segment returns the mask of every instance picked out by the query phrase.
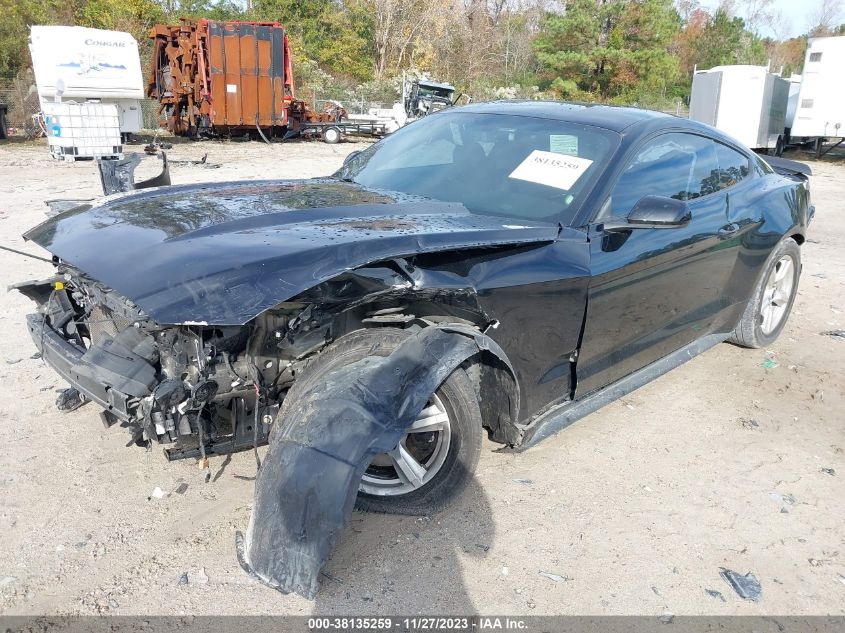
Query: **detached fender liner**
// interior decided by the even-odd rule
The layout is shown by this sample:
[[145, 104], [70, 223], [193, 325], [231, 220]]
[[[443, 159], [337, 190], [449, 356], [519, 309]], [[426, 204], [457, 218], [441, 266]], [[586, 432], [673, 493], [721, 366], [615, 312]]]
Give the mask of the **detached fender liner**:
[[275, 423], [282, 425], [257, 476], [254, 504], [245, 540], [238, 536], [238, 555], [243, 568], [266, 584], [284, 593], [295, 592], [310, 598], [316, 595], [320, 570], [329, 556], [337, 535], [351, 514], [361, 477], [374, 456], [393, 449], [425, 406], [430, 396], [459, 365], [481, 351], [481, 334], [446, 330], [435, 326], [426, 328], [410, 337], [386, 357], [371, 356], [330, 373], [288, 409], [284, 417]]

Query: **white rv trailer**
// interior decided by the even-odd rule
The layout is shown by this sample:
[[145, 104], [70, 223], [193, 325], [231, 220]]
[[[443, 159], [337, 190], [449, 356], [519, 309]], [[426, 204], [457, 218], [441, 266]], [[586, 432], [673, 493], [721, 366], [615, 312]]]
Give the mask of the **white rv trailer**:
[[789, 91], [789, 82], [770, 72], [763, 66], [735, 65], [715, 67], [709, 70], [697, 71], [693, 78], [689, 118], [716, 127], [752, 149], [774, 149], [776, 153], [782, 152], [785, 122]]
[[35, 26], [30, 28], [30, 48], [37, 88], [43, 112], [45, 103], [57, 101], [83, 103], [90, 101], [116, 105], [119, 113], [121, 134], [137, 133], [143, 124], [140, 100], [145, 96], [137, 42], [129, 33], [68, 26]]
[[815, 141], [817, 153], [821, 153], [822, 142], [826, 139], [842, 139], [845, 135], [845, 37], [809, 38], [798, 99], [797, 110], [790, 131], [791, 141], [806, 142]]
[[802, 78], [801, 75], [794, 74], [789, 77], [789, 94], [785, 125], [787, 132], [792, 128], [797, 110], [800, 88]]

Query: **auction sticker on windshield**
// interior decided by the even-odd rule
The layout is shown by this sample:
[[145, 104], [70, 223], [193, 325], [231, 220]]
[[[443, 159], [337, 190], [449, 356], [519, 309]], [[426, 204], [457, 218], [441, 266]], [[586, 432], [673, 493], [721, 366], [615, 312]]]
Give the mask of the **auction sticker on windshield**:
[[527, 158], [515, 168], [508, 177], [531, 182], [565, 190], [569, 190], [594, 161], [588, 159], [539, 150], [533, 150]]

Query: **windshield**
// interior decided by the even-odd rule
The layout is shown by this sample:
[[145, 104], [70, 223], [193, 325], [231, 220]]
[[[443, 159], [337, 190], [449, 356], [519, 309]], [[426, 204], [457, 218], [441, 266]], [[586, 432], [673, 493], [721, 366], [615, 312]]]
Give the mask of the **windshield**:
[[438, 97], [450, 99], [454, 91], [444, 88], [437, 88], [419, 85], [417, 94], [421, 97]]
[[619, 136], [608, 130], [560, 121], [529, 117], [449, 111], [424, 118], [396, 132], [349, 160], [335, 176], [369, 187], [392, 190], [448, 202], [461, 202], [471, 213], [517, 218], [553, 220], [568, 224], [597, 176], [603, 171], [612, 152], [619, 144]]

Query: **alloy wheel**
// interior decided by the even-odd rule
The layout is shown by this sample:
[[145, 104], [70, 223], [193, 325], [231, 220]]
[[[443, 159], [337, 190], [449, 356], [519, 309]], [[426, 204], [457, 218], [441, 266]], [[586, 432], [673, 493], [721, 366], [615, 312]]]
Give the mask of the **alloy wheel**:
[[770, 272], [769, 277], [764, 288], [760, 309], [760, 327], [763, 334], [768, 335], [775, 331], [784, 319], [792, 295], [794, 283], [794, 262], [791, 256], [786, 255], [780, 258]]
[[409, 428], [405, 436], [392, 451], [375, 456], [362, 478], [359, 490], [370, 495], [391, 496], [406, 494], [420, 488], [432, 480], [441, 469], [447, 457], [451, 443], [451, 424], [450, 417], [442, 401], [437, 395], [433, 395], [418, 417]]

